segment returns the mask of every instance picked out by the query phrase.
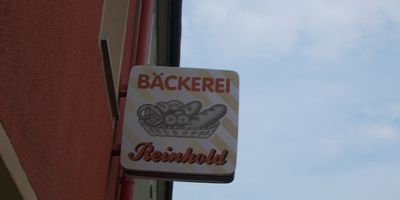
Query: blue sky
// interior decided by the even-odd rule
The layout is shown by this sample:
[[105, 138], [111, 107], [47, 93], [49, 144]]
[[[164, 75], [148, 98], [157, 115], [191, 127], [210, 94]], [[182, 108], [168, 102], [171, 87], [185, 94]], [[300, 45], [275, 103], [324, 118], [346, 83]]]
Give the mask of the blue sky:
[[213, 184], [176, 182], [174, 186], [174, 199], [180, 200], [213, 199], [263, 199], [286, 200], [296, 199], [305, 200], [330, 199], [352, 200], [356, 199], [371, 200], [381, 199], [396, 200], [400, 197], [400, 0], [305, 0], [301, 1], [277, 0], [256, 0], [252, 1], [226, 0], [213, 0], [191, 1], [183, 1], [183, 25], [181, 66], [236, 70], [240, 76], [240, 100], [238, 161], [235, 181], [230, 184]]

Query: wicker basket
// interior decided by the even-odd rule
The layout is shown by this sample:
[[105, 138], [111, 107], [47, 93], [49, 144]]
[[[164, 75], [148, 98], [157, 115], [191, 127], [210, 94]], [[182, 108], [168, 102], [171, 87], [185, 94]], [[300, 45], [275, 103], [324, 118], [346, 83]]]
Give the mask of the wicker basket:
[[147, 133], [148, 133], [152, 136], [169, 137], [173, 137], [192, 138], [196, 138], [207, 139], [211, 137], [218, 127], [218, 125], [214, 125], [210, 127], [203, 129], [184, 129], [166, 128], [162, 128], [158, 127], [150, 126], [144, 123], [140, 123]]

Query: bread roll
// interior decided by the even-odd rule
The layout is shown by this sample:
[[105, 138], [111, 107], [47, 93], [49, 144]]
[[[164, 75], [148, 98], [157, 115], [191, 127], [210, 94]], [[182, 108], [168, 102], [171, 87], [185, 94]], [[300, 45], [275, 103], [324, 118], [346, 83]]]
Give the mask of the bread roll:
[[172, 100], [167, 103], [169, 107], [169, 110], [172, 112], [174, 112], [178, 110], [184, 106], [184, 104], [178, 100]]
[[177, 114], [184, 114], [190, 117], [194, 115], [199, 113], [202, 107], [202, 106], [201, 102], [197, 101], [193, 101], [191, 102], [190, 102], [185, 105], [179, 110]]

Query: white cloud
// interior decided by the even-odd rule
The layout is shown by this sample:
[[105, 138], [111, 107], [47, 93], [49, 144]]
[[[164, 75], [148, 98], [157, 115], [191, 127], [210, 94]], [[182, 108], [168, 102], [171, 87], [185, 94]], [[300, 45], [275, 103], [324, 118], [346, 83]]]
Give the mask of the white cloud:
[[400, 130], [395, 126], [391, 124], [387, 123], [377, 123], [373, 124], [366, 125], [363, 127], [363, 131], [368, 135], [378, 139], [387, 140], [397, 140], [400, 136]]
[[388, 140], [395, 140], [400, 139], [400, 128], [399, 124], [400, 120], [400, 103], [396, 102], [397, 103], [380, 103], [379, 107], [370, 106], [366, 107], [362, 110], [362, 114], [367, 122], [360, 127], [361, 134], [377, 139]]
[[341, 144], [342, 142], [340, 140], [336, 139], [325, 139], [321, 141], [322, 147], [321, 155], [326, 158], [331, 158], [329, 157], [336, 156], [339, 152], [340, 148], [342, 144]]
[[[216, 47], [218, 52], [234, 52], [231, 54], [246, 53], [265, 57], [269, 54], [286, 55], [297, 49], [303, 52], [307, 56], [314, 58], [338, 58], [352, 50], [364, 50], [356, 49], [357, 45], [371, 37], [384, 37], [387, 33], [388, 26], [400, 28], [400, 1], [396, 0], [315, 0], [293, 1], [289, 0], [271, 1], [258, 0], [254, 1], [224, 0], [205, 0], [190, 2], [194, 4], [184, 14], [184, 18], [190, 19], [184, 23], [190, 23], [191, 29], [186, 29], [183, 36], [190, 40], [190, 44], [184, 44], [184, 48], [192, 48], [186, 46], [206, 45], [211, 50]], [[197, 34], [200, 30], [203, 35], [201, 40]]]

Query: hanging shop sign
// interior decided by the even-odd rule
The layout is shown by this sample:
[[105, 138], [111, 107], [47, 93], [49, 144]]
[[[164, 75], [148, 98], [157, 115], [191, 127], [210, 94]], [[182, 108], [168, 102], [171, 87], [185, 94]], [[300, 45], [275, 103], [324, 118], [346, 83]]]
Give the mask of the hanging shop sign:
[[121, 164], [127, 174], [139, 177], [171, 180], [227, 183], [233, 181], [236, 163], [238, 130], [239, 79], [236, 72], [224, 70], [146, 66], [134, 66], [131, 71], [126, 102], [121, 150]]

